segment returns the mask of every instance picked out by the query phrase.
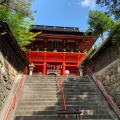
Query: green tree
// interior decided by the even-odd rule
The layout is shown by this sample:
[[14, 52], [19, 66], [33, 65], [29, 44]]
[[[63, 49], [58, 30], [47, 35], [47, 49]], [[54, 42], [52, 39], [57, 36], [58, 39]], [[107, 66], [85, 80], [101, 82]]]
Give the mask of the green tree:
[[93, 33], [94, 37], [98, 38], [99, 36], [103, 38], [101, 39], [104, 40], [103, 35], [103, 33], [111, 30], [115, 23], [114, 22], [109, 16], [102, 12], [97, 10], [92, 11], [92, 9], [89, 13], [88, 18], [88, 22], [89, 26], [87, 30], [87, 31], [91, 31]]
[[35, 40], [35, 36], [39, 34], [40, 33], [34, 33], [30, 32], [30, 26], [34, 24], [31, 21], [31, 17], [26, 16], [26, 14], [24, 14], [21, 12], [9, 9], [8, 7], [1, 5], [0, 6], [0, 18], [5, 21], [8, 25], [13, 34], [13, 35], [20, 46], [22, 50], [25, 50], [25, 46], [29, 44], [32, 40]]
[[113, 41], [115, 43], [119, 46], [120, 46], [120, 22], [117, 22], [114, 26], [111, 32], [114, 32]]
[[110, 15], [114, 15], [116, 20], [119, 21], [120, 21], [120, 0], [96, 0], [96, 3], [101, 5], [102, 7], [105, 6], [106, 6], [108, 11], [106, 12]]
[[32, 3], [36, 0], [0, 0], [0, 4], [4, 6], [8, 7], [13, 10], [18, 12], [22, 12], [21, 13], [25, 15], [23, 16], [30, 17], [32, 19], [34, 19], [33, 14], [34, 12], [35, 14], [36, 10], [31, 10], [31, 7]]
[[[113, 27], [113, 29], [111, 29], [111, 32], [115, 32], [115, 35], [113, 36], [113, 40], [116, 44], [120, 46], [120, 0], [96, 0], [96, 3], [101, 5], [102, 7], [106, 6], [108, 11], [107, 12], [108, 15], [114, 15], [115, 17], [116, 22], [115, 23]], [[109, 34], [111, 34], [110, 32]]]

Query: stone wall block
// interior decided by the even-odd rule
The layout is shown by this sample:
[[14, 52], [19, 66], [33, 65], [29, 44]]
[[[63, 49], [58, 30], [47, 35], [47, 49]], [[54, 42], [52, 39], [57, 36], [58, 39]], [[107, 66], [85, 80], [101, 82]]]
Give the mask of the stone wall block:
[[3, 104], [1, 100], [0, 102], [0, 107], [1, 109]]
[[103, 74], [102, 76], [102, 80], [105, 81], [106, 79], [106, 75]]
[[115, 79], [112, 79], [109, 81], [110, 85], [116, 84], [115, 83]]
[[115, 82], [119, 82], [120, 80], [120, 74], [119, 73], [115, 75]]
[[4, 95], [5, 99], [8, 95], [9, 93], [9, 90], [7, 89], [5, 89]]
[[4, 96], [2, 92], [0, 92], [0, 101], [3, 101], [4, 100]]
[[4, 80], [2, 74], [0, 77], [0, 83], [3, 84], [4, 84]]
[[4, 88], [4, 85], [0, 83], [0, 92], [3, 92]]
[[117, 84], [116, 91], [120, 93], [120, 82], [118, 83]]
[[115, 97], [115, 101], [119, 108], [120, 108], [120, 91], [118, 92], [116, 92]]
[[6, 84], [6, 89], [11, 90], [12, 86], [12, 84], [9, 80]]
[[106, 75], [106, 80], [109, 81], [110, 81], [110, 75]]
[[105, 80], [107, 81], [103, 81], [103, 85], [108, 86], [112, 85], [111, 84], [110, 81], [109, 81]]

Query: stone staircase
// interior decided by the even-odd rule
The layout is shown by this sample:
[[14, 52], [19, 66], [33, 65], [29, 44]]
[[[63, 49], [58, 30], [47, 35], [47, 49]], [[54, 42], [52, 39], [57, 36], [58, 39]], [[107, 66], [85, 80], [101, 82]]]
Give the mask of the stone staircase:
[[[64, 93], [66, 100], [66, 109], [75, 110], [80, 110], [82, 112], [81, 116], [81, 120], [112, 120], [112, 118], [107, 108], [105, 103], [95, 88], [95, 87], [88, 78], [89, 77], [80, 77], [76, 78], [72, 77], [74, 78], [69, 78], [67, 79], [63, 78]], [[75, 120], [75, 115], [69, 115], [69, 120]]]
[[57, 112], [55, 112], [59, 109], [61, 109], [61, 104], [60, 91], [58, 87], [57, 80], [58, 82], [59, 78], [55, 76], [47, 76], [35, 77], [37, 76], [31, 77], [29, 75], [25, 81], [25, 82], [22, 93], [20, 97], [20, 99], [15, 113], [15, 117], [14, 120], [53, 120], [57, 118]]
[[[15, 117], [14, 120], [58, 120], [57, 115], [57, 110], [61, 110], [61, 93], [59, 87], [59, 77], [53, 76], [43, 76], [39, 77], [31, 76], [33, 77], [28, 76], [25, 82], [22, 94], [21, 94], [19, 102], [15, 113]], [[66, 101], [66, 106], [68, 110], [78, 110], [82, 111], [81, 118], [81, 120], [113, 120], [104, 102], [91, 82], [87, 77], [62, 77], [63, 81], [64, 92]], [[75, 120], [75, 115], [69, 115], [69, 120]], [[65, 120], [65, 115], [61, 115], [61, 120]]]

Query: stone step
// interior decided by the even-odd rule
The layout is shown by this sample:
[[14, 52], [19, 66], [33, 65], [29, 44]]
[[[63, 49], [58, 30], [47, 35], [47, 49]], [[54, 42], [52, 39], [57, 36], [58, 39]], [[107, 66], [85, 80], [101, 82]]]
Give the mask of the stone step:
[[[61, 101], [61, 97], [60, 97], [56, 98], [58, 97], [54, 98], [47, 98], [49, 97], [43, 98], [45, 97], [41, 98], [35, 98], [31, 97], [29, 98], [25, 97], [27, 98], [20, 98], [20, 100], [25, 101], [47, 101], [51, 100], [52, 101]], [[85, 99], [75, 98], [74, 97], [65, 99], [67, 101], [85, 101], [83, 102], [92, 101], [102, 101], [100, 99], [96, 98], [97, 99], [93, 98], [89, 99]]]
[[[52, 95], [48, 94], [49, 95], [42, 94], [38, 95], [34, 94], [23, 94], [22, 93], [21, 98], [26, 98], [24, 99], [29, 98], [34, 98], [38, 99], [43, 98], [50, 98], [48, 99], [53, 98], [61, 98], [61, 94], [50, 94]], [[96, 100], [100, 99], [98, 95], [73, 95], [75, 96], [71, 95], [65, 95], [65, 99], [73, 99], [86, 100], [93, 99], [91, 100]]]
[[[18, 105], [17, 110], [21, 111], [19, 110], [26, 110], [37, 111], [52, 110], [61, 110], [61, 105], [50, 105], [36, 106], [38, 105], [34, 106], [28, 106], [24, 105], [26, 106], [19, 106]], [[107, 109], [103, 106], [95, 105], [90, 106], [86, 105], [75, 105], [77, 106], [73, 105], [75, 106], [68, 105], [67, 104], [66, 109], [70, 110], [68, 109], [73, 110], [105, 110]]]
[[[59, 91], [57, 90], [61, 91], [60, 90], [59, 88], [45, 88], [43, 87], [38, 89], [41, 91]], [[23, 92], [27, 92], [25, 91], [30, 92], [40, 92], [38, 91], [31, 90], [35, 88], [32, 88], [24, 87], [23, 90]]]
[[34, 98], [38, 99], [43, 98], [49, 98], [50, 99], [51, 98], [56, 99], [57, 97], [57, 95], [56, 94], [52, 95], [47, 94], [49, 95], [40, 94], [42, 95], [33, 95], [35, 94], [30, 95], [32, 94], [24, 95], [22, 93], [21, 98], [22, 99], [24, 99], [29, 98], [27, 99]]
[[60, 102], [48, 101], [35, 101], [37, 102], [31, 101], [20, 101], [18, 104], [18, 106], [35, 106], [48, 105], [46, 106], [51, 105], [61, 105], [62, 104], [61, 100]]
[[52, 82], [59, 81], [61, 79], [55, 78], [40, 78], [34, 79], [36, 78], [32, 79], [34, 78], [28, 78], [30, 79], [26, 79], [26, 82], [30, 81], [28, 82], [30, 82], [34, 81], [32, 82], [37, 81], [45, 81]]
[[85, 85], [90, 86], [88, 85], [92, 86], [92, 83], [88, 82], [90, 83], [86, 82], [63, 82], [63, 85], [73, 85], [71, 86], [75, 85], [73, 86], [80, 85]]
[[[49, 91], [59, 90], [57, 89], [61, 90], [58, 88], [54, 87], [50, 88], [49, 86], [49, 88], [43, 87], [39, 87], [40, 91], [44, 90]], [[25, 90], [27, 90], [27, 88], [29, 92], [29, 88], [30, 89], [34, 89], [34, 87], [28, 87], [26, 86], [22, 89]], [[23, 91], [23, 92], [24, 92], [25, 91]]]
[[90, 105], [84, 104], [86, 105], [66, 105], [66, 109], [73, 109], [80, 110], [84, 109], [84, 110], [88, 109], [91, 110], [96, 109], [94, 110], [106, 109], [105, 105], [103, 104], [96, 105], [92, 104], [94, 105]]
[[[54, 102], [56, 101], [21, 101], [17, 104], [20, 106], [35, 106], [48, 105], [62, 105], [62, 102], [60, 101]], [[77, 106], [82, 105], [90, 105], [88, 106], [97, 105], [101, 106], [104, 104], [101, 102], [97, 101], [91, 102], [93, 101], [85, 101], [87, 102], [81, 101], [66, 101], [66, 106], [71, 105], [71, 106], [75, 106], [79, 105]]]
[[77, 95], [97, 95], [99, 94], [95, 91], [88, 91], [88, 92], [77, 90], [64, 90], [64, 95], [71, 94], [75, 94], [72, 96]]
[[48, 76], [44, 77], [28, 77], [25, 79], [30, 80], [51, 80], [53, 81], [60, 78], [56, 76], [50, 77], [46, 77]]
[[43, 80], [45, 81], [41, 80], [37, 80], [31, 81], [33, 80], [29, 81], [25, 81], [25, 84], [44, 84], [42, 83], [46, 84], [50, 84], [48, 83], [55, 84], [59, 82], [54, 81], [47, 81]]
[[49, 105], [45, 105], [43, 106], [19, 106], [17, 107], [17, 111], [22, 111], [20, 110], [24, 111], [25, 110], [38, 111], [51, 110], [52, 111], [53, 110], [54, 111], [62, 109], [61, 108], [61, 106], [55, 105], [56, 106]]
[[[41, 95], [43, 94], [46, 95], [49, 93], [50, 94], [55, 94], [60, 96], [61, 94], [61, 92], [56, 90], [55, 91], [51, 90], [53, 91], [48, 90], [34, 91], [30, 90], [32, 91], [24, 91], [23, 90], [22, 95], [31, 95], [29, 94], [33, 95], [31, 94], [36, 95], [42, 94]], [[90, 95], [98, 95], [98, 93], [96, 92], [80, 92], [82, 91], [78, 92], [65, 92], [67, 91], [64, 92], [65, 96], [69, 96], [69, 95], [73, 97], [76, 96], [83, 95], [87, 95], [85, 96]]]
[[66, 89], [84, 89], [82, 90], [87, 89], [96, 89], [91, 85], [79, 85], [73, 86], [75, 85], [63, 85], [63, 88]]
[[[91, 99], [92, 100], [96, 100], [100, 99], [98, 95], [73, 95], [75, 96], [71, 95], [65, 95], [65, 99], [76, 99], [83, 100], [87, 100]], [[53, 94], [55, 95], [51, 94], [52, 95], [48, 94], [49, 95], [41, 94], [42, 95], [31, 94], [23, 95], [22, 93], [21, 98], [24, 98], [24, 96], [26, 100], [26, 98], [30, 99], [28, 98], [34, 98], [38, 99], [43, 98], [50, 98], [48, 99], [53, 98], [61, 98], [61, 94]]]
[[88, 79], [76, 79], [78, 80], [74, 79], [76, 80], [63, 80], [64, 83], [64, 81], [67, 82], [75, 82], [73, 81], [82, 82], [86, 82], [90, 83], [90, 80]]
[[50, 87], [55, 86], [55, 88], [57, 84], [54, 83], [48, 84], [49, 83], [45, 84], [47, 83], [42, 83], [38, 84], [34, 83], [35, 84], [26, 84], [23, 86], [27, 87], [25, 86], [32, 87], [43, 87], [41, 86], [45, 87], [52, 86]]
[[99, 96], [97, 95], [90, 95], [92, 94], [88, 95], [90, 94], [86, 95], [76, 95], [72, 96], [74, 95], [69, 95], [65, 94], [65, 96], [64, 94], [65, 98], [84, 98], [82, 99], [87, 98], [99, 98]]
[[[96, 89], [92, 88], [78, 88], [78, 91], [85, 92], [96, 92]], [[75, 88], [64, 88], [63, 89], [65, 92], [66, 90], [69, 91], [71, 89], [71, 90]]]
[[68, 93], [66, 92], [70, 93], [69, 92], [73, 93], [77, 93], [79, 96], [79, 93], [83, 93], [82, 94], [86, 93], [90, 94], [88, 93], [97, 93], [95, 89], [83, 89], [85, 90], [81, 89], [77, 89], [77, 90], [72, 89], [68, 89], [64, 88], [64, 90], [63, 88], [64, 92]]
[[93, 85], [89, 84], [81, 84], [83, 85], [75, 84], [64, 84], [63, 82], [63, 86], [67, 86], [65, 87], [69, 86], [78, 87], [83, 87], [81, 86], [86, 87], [93, 87]]
[[[31, 88], [33, 87], [29, 88], [23, 88], [23, 91], [41, 91], [43, 89], [45, 88], [40, 87], [42, 88], [36, 88], [38, 87], [34, 88], [35, 87]], [[51, 89], [49, 88], [53, 89], [54, 88], [49, 87], [46, 89]], [[58, 90], [57, 88], [54, 89]]]
[[57, 93], [56, 89], [55, 91], [45, 90], [41, 90], [43, 91], [23, 91], [22, 94], [25, 95], [31, 94], [32, 96], [32, 94], [36, 95], [45, 94], [43, 95], [52, 94], [57, 94]]
[[44, 79], [39, 78], [37, 79], [26, 79], [26, 82], [33, 82], [37, 81], [35, 82], [39, 81], [48, 82], [46, 81], [51, 82], [55, 82], [60, 80], [56, 78], [51, 79], [43, 78]]
[[[30, 116], [17, 116], [13, 119], [16, 120], [57, 120], [58, 118], [57, 114], [53, 115], [44, 115]], [[103, 120], [110, 120], [111, 119], [112, 120], [110, 116], [108, 114], [100, 115], [102, 114], [98, 115], [81, 115], [80, 119], [81, 117], [81, 120], [86, 120], [84, 119], [91, 120], [89, 119], [96, 120], [100, 120], [98, 119]], [[76, 116], [74, 115], [69, 115], [69, 120], [75, 120]], [[61, 115], [61, 119], [64, 120], [65, 120], [65, 115]]]
[[55, 83], [60, 80], [55, 79], [57, 80], [52, 80], [48, 79], [50, 80], [46, 79], [27, 79], [26, 78], [25, 83], [43, 83], [41, 82], [45, 83], [43, 82], [48, 83]]
[[61, 102], [61, 99], [56, 99], [58, 98], [54, 99], [50, 98], [52, 99], [46, 98], [47, 99], [42, 98], [44, 99], [36, 99], [30, 98], [32, 99], [20, 99], [21, 102], [40, 102], [44, 101], [49, 102], [49, 101], [54, 102]]
[[[37, 92], [34, 94], [34, 93], [23, 93], [21, 96], [21, 97], [28, 97], [31, 96], [31, 97], [33, 96], [33, 97], [35, 96], [35, 97], [37, 97], [37, 98], [41, 96], [47, 96], [49, 95], [52, 94], [52, 96], [56, 96], [57, 97], [58, 94], [56, 92], [51, 92], [49, 91], [49, 92], [48, 91], [47, 92], [43, 92], [41, 91], [41, 93], [39, 94], [39, 92], [38, 93]], [[37, 96], [38, 96], [38, 97]]]
[[[25, 116], [39, 115], [52, 115], [56, 114], [56, 109], [55, 111], [51, 110], [40, 111], [26, 110], [19, 110], [15, 113], [17, 117], [18, 115], [21, 116], [19, 115], [23, 116], [27, 115]], [[102, 114], [108, 114], [108, 111], [104, 110], [79, 110], [82, 112], [81, 115], [92, 115], [95, 114], [93, 115]]]

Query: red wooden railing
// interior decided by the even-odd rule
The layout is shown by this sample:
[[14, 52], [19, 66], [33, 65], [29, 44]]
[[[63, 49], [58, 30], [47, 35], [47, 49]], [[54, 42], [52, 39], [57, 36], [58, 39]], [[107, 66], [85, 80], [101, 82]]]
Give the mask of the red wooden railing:
[[11, 115], [14, 110], [16, 106], [16, 104], [17, 100], [16, 102], [18, 93], [22, 87], [23, 79], [25, 72], [26, 74], [27, 67], [26, 67], [20, 79], [14, 94], [9, 106], [7, 110], [6, 114], [4, 118], [4, 120], [9, 120], [10, 115]]
[[[87, 74], [89, 75], [93, 75], [92, 76], [94, 79], [96, 85], [96, 89], [98, 89], [98, 86], [104, 94], [106, 101], [106, 102], [108, 106], [109, 108], [111, 104], [113, 107], [113, 108], [118, 115], [120, 115], [120, 110], [119, 109], [112, 99], [106, 91], [102, 84], [101, 84], [97, 78], [92, 72], [90, 69], [90, 68], [87, 67]], [[90, 73], [91, 74], [89, 74], [89, 73]]]
[[[60, 83], [59, 83], [61, 91], [61, 95], [62, 105], [62, 110], [66, 110], [66, 100], [65, 99], [63, 86], [62, 84], [63, 84], [62, 82], [62, 78], [60, 76]], [[66, 120], [68, 120], [68, 115], [66, 113]]]

